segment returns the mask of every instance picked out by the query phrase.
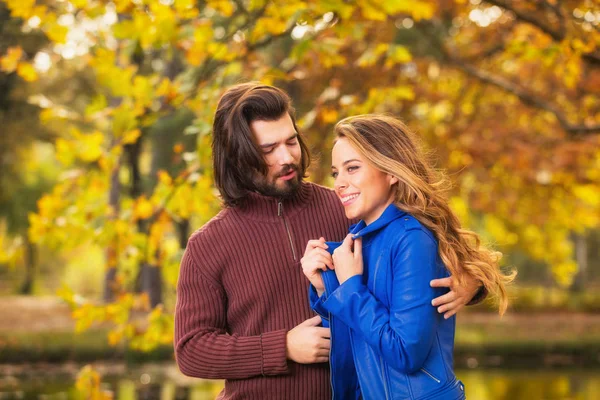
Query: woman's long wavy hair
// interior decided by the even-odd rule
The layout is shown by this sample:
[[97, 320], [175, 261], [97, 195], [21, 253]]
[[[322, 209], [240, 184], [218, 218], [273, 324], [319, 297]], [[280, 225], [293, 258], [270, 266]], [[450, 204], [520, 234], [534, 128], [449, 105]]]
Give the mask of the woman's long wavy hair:
[[448, 270], [462, 284], [465, 273], [482, 282], [490, 295], [497, 301], [500, 315], [504, 314], [508, 305], [507, 295], [505, 286], [515, 278], [516, 270], [509, 275], [504, 275], [498, 267], [502, 254], [482, 246], [480, 238], [476, 233], [462, 228], [458, 219], [449, 206], [446, 196], [449, 187], [447, 179], [429, 165], [419, 142], [405, 124], [390, 116], [373, 114], [350, 117], [342, 120], [335, 126], [334, 130], [338, 138], [345, 138], [373, 165], [378, 169], [397, 178], [395, 204], [401, 209], [413, 216], [435, 234], [439, 244], [438, 248], [440, 257]]

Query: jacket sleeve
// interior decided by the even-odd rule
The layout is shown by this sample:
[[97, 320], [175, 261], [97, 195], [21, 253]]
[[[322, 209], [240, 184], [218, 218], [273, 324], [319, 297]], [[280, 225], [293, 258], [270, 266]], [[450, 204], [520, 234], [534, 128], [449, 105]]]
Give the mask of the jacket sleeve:
[[473, 297], [467, 304], [467, 306], [475, 305], [479, 304], [484, 301], [487, 298], [488, 292], [484, 285], [480, 286], [477, 292]]
[[278, 375], [287, 373], [286, 342], [287, 330], [272, 331], [252, 336], [231, 335], [227, 333], [226, 316], [226, 308], [227, 300], [221, 284], [205, 275], [200, 271], [188, 244], [182, 260], [177, 288], [177, 301], [175, 315], [175, 336], [174, 341], [176, 360], [182, 373], [189, 376], [211, 379], [242, 379], [257, 376]]
[[319, 315], [320, 315], [322, 319], [329, 320], [328, 311], [324, 308], [323, 303], [326, 298], [326, 293], [323, 293], [321, 297], [319, 297], [317, 291], [311, 283], [308, 288], [309, 303], [311, 308]]
[[437, 263], [437, 244], [429, 235], [420, 229], [408, 231], [402, 239], [393, 248], [392, 269], [393, 273], [392, 284], [392, 297], [389, 309], [374, 296], [363, 283], [362, 276], [354, 276], [346, 281], [330, 295], [324, 303], [324, 307], [354, 330], [360, 333], [371, 347], [392, 367], [405, 373], [415, 372], [422, 367], [432, 347], [441, 315], [437, 313], [436, 308], [431, 306], [431, 300], [437, 296], [436, 289], [430, 287], [429, 282], [443, 273]]

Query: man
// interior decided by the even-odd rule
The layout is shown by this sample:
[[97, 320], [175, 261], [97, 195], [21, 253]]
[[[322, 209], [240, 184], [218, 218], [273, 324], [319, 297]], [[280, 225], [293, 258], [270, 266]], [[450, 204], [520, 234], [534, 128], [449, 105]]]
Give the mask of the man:
[[[323, 237], [329, 240], [342, 240], [347, 233], [349, 224], [341, 204], [332, 190], [303, 181], [310, 159], [309, 152], [297, 128], [289, 97], [281, 89], [256, 83], [246, 83], [231, 87], [220, 99], [213, 124], [213, 162], [215, 182], [225, 206], [221, 212], [191, 236], [182, 261], [178, 285], [175, 324], [175, 346], [177, 362], [181, 371], [189, 376], [227, 380], [219, 399], [331, 399], [329, 376], [329, 330], [320, 326], [321, 319], [309, 309], [307, 295], [308, 283], [301, 270], [300, 259], [308, 240]], [[468, 302], [477, 290], [477, 283], [469, 278], [470, 288], [452, 291], [435, 300], [443, 304], [438, 310], [451, 315]], [[442, 280], [435, 285], [450, 286], [450, 280]]]

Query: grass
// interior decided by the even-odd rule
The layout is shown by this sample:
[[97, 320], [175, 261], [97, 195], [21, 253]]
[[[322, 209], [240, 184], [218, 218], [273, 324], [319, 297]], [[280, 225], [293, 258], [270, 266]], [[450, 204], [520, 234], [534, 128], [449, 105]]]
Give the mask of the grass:
[[[578, 314], [566, 314], [511, 315], [501, 318], [494, 315], [464, 312], [458, 319], [455, 346], [456, 367], [468, 367], [475, 363], [480, 366], [544, 366], [549, 367], [572, 366], [600, 366], [600, 315]], [[148, 353], [131, 350], [122, 345], [113, 348], [107, 343], [107, 330], [93, 330], [78, 334], [62, 331], [44, 332], [0, 332], [0, 363], [19, 363], [40, 362], [59, 363], [71, 361], [82, 363], [101, 360], [124, 361], [131, 364], [154, 361], [173, 361], [173, 350], [171, 346], [165, 346]]]
[[171, 346], [160, 347], [151, 352], [142, 352], [129, 349], [123, 344], [114, 347], [109, 345], [106, 330], [91, 330], [80, 334], [72, 332], [57, 331], [47, 332], [22, 332], [0, 333], [0, 363], [24, 363], [37, 362], [60, 363], [70, 361], [83, 363], [100, 360], [115, 360], [136, 363], [169, 360], [173, 359], [173, 351]]

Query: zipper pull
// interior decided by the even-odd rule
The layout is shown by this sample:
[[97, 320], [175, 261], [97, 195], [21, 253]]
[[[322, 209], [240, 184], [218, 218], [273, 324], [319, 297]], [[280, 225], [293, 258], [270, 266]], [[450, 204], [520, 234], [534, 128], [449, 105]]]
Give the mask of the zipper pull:
[[281, 217], [283, 213], [283, 205], [281, 201], [279, 201], [278, 204], [278, 216], [280, 216]]

